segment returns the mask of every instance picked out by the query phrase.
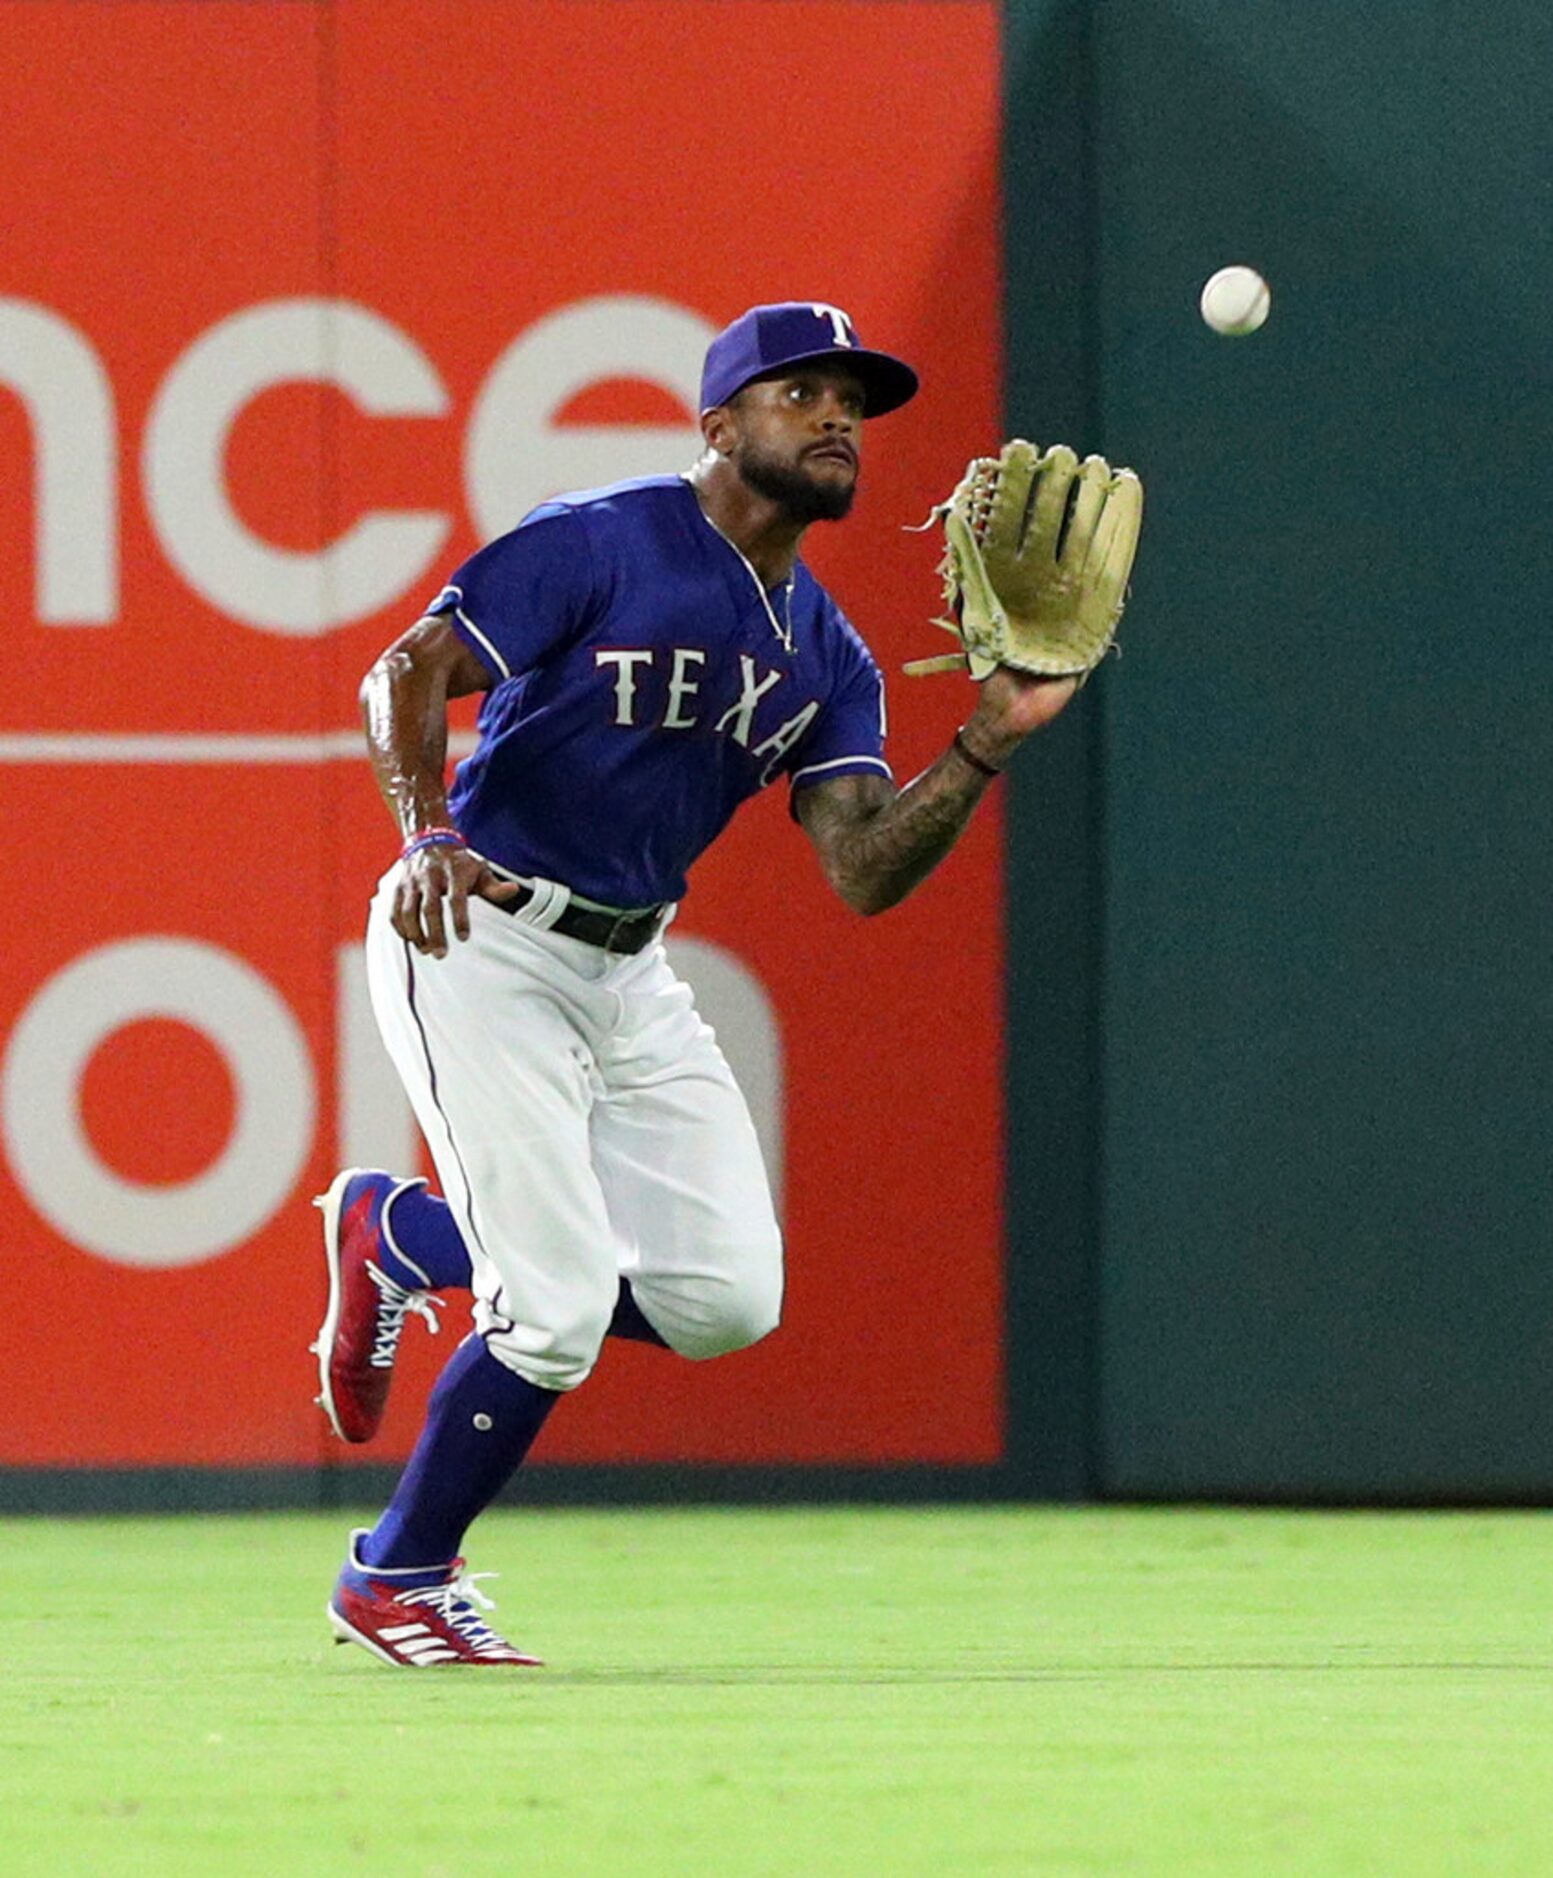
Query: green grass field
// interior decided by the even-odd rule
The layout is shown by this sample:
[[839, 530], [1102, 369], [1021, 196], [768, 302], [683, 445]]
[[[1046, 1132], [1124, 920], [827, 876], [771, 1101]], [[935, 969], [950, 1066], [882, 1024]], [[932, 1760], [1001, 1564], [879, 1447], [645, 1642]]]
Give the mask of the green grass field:
[[339, 1517], [273, 1516], [0, 1523], [0, 1873], [211, 1874], [778, 1874], [1553, 1874], [1553, 1670], [1546, 1516], [981, 1509], [493, 1513], [477, 1529], [472, 1565], [500, 1571], [498, 1624], [550, 1660], [542, 1671], [397, 1671], [329, 1642], [321, 1615], [346, 1525]]

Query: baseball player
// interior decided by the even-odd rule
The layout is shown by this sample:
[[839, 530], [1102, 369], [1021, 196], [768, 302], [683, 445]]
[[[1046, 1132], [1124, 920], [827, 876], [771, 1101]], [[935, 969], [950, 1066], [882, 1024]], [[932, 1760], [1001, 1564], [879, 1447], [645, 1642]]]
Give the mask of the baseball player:
[[[975, 709], [931, 768], [899, 789], [885, 760], [883, 679], [864, 642], [797, 555], [808, 526], [845, 517], [856, 493], [865, 422], [899, 408], [918, 388], [910, 366], [863, 345], [849, 315], [827, 303], [753, 307], [710, 344], [701, 387], [703, 454], [687, 474], [640, 479], [547, 502], [471, 559], [368, 673], [361, 694], [375, 776], [404, 842], [369, 911], [367, 961], [374, 1014], [432, 1152], [445, 1200], [381, 1171], [346, 1170], [322, 1199], [331, 1296], [318, 1344], [324, 1408], [342, 1439], [364, 1441], [378, 1427], [401, 1329], [412, 1312], [436, 1325], [434, 1291], [471, 1286], [475, 1329], [453, 1352], [430, 1397], [424, 1428], [385, 1514], [353, 1537], [327, 1612], [335, 1634], [396, 1665], [535, 1663], [494, 1631], [458, 1555], [468, 1525], [507, 1483], [559, 1399], [586, 1380], [610, 1331], [703, 1359], [751, 1345], [778, 1324], [783, 1249], [751, 1120], [727, 1064], [660, 944], [694, 862], [745, 799], [779, 779], [833, 889], [863, 915], [895, 906], [945, 857], [1017, 745], [1064, 708], [1076, 685], [996, 666], [981, 684]], [[483, 692], [478, 744], [445, 794], [446, 701]]]

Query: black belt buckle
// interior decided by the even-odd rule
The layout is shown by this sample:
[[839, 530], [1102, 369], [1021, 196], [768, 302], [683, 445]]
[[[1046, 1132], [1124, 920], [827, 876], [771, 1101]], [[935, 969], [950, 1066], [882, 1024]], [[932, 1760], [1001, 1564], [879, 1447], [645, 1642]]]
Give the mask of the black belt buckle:
[[621, 913], [611, 921], [600, 947], [607, 954], [628, 954], [638, 952], [643, 949], [650, 934], [643, 936], [636, 944], [620, 943], [616, 941], [635, 939], [639, 929], [645, 926], [650, 928], [658, 916], [656, 912], [645, 914], [639, 913]]
[[[661, 928], [665, 909], [662, 905], [650, 909], [612, 913], [599, 909], [581, 907], [574, 902], [565, 906], [554, 922], [554, 930], [564, 936], [576, 938], [611, 955], [628, 955], [642, 951]], [[520, 881], [518, 893], [504, 900], [490, 902], [500, 910], [514, 916], [535, 898], [534, 890]]]

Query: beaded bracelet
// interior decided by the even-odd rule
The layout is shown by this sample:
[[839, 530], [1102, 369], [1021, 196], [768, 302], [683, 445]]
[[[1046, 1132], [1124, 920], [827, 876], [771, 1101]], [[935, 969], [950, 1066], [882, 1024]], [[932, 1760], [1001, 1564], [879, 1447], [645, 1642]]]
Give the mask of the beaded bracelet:
[[963, 735], [963, 726], [955, 732], [952, 742], [955, 749], [973, 768], [989, 778], [996, 778], [1004, 773], [1002, 769], [989, 764], [975, 754], [968, 746]]
[[463, 847], [467, 845], [459, 832], [451, 827], [438, 826], [424, 830], [407, 840], [401, 850], [400, 859], [407, 859], [422, 850], [434, 846], [452, 846]]

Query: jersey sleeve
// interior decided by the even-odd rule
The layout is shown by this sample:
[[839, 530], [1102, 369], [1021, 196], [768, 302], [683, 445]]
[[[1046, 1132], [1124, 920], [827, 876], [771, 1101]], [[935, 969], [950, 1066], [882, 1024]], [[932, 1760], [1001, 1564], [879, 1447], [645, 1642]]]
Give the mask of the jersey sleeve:
[[792, 791], [849, 774], [872, 773], [893, 777], [883, 754], [886, 726], [883, 674], [856, 631], [838, 612], [835, 616], [841, 647], [837, 680], [829, 700], [790, 755], [786, 766]]
[[530, 669], [584, 626], [593, 602], [592, 564], [586, 529], [575, 510], [557, 503], [538, 508], [517, 527], [476, 552], [458, 568], [426, 611], [428, 615], [447, 615], [459, 637], [477, 653], [498, 684]]

